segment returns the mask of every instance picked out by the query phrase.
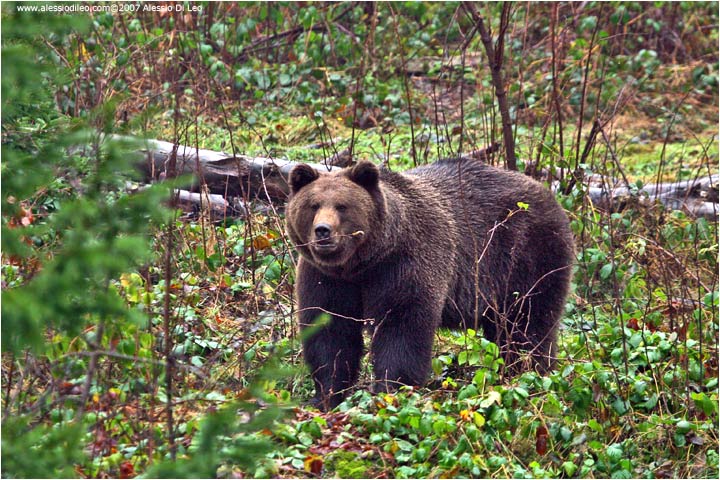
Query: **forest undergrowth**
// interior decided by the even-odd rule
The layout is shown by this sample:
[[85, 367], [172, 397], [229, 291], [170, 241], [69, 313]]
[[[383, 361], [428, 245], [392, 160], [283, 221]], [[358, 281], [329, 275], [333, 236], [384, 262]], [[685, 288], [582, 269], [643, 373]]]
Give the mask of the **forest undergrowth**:
[[[138, 2], [124, 11], [83, 16], [22, 13], [16, 4], [2, 4], [2, 477], [351, 478], [718, 478], [718, 220], [668, 208], [642, 195], [642, 187], [718, 175], [718, 16], [715, 3], [594, 3], [245, 3], [181, 2], [184, 10], [144, 12]], [[145, 189], [136, 169], [142, 144], [127, 137], [148, 138], [232, 153], [319, 163], [342, 155], [371, 160], [394, 171], [495, 146], [483, 160], [531, 174], [554, 190], [570, 220], [577, 251], [572, 287], [560, 328], [557, 368], [548, 374], [506, 375], [496, 346], [477, 332], [438, 332], [429, 385], [376, 396], [366, 390], [372, 374], [365, 361], [358, 389], [334, 411], [324, 414], [308, 405], [313, 386], [302, 360], [294, 294], [295, 253], [285, 233], [283, 204], [242, 197], [247, 214], [237, 217], [171, 200], [172, 188], [188, 188], [189, 178], [175, 178], [175, 162], [169, 158], [162, 182]], [[624, 184], [632, 194], [600, 205], [590, 195], [591, 186], [607, 190]], [[702, 199], [717, 205], [717, 183]], [[502, 121], [510, 119], [511, 149]], [[496, 92], [507, 91], [505, 112]]]

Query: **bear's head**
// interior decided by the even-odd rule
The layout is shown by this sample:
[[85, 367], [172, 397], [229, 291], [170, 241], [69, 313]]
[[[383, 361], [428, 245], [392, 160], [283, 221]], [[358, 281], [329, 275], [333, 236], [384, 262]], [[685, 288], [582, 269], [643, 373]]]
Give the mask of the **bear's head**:
[[384, 218], [385, 207], [384, 198], [381, 188], [378, 168], [372, 163], [364, 161], [351, 168], [329, 174], [322, 174], [308, 165], [300, 164], [292, 169], [289, 176], [291, 194], [286, 213], [288, 232], [300, 253], [318, 266], [340, 267], [360, 259], [362, 249], [379, 230]]

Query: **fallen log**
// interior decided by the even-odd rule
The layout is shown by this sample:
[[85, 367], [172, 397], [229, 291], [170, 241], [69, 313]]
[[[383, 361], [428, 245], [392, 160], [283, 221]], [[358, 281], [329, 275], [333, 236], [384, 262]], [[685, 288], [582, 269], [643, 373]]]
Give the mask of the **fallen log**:
[[[287, 160], [226, 153], [180, 145], [158, 140], [147, 140], [142, 150], [146, 160], [140, 166], [147, 182], [160, 181], [167, 177], [167, 168], [172, 155], [176, 156], [176, 171], [178, 175], [192, 174], [194, 179], [190, 190], [199, 191], [202, 183], [206, 184], [210, 193], [222, 196], [212, 199], [220, 207], [220, 199], [231, 199], [230, 204], [235, 206], [242, 204], [231, 197], [239, 197], [247, 201], [257, 199], [268, 202], [284, 202], [289, 194], [288, 177], [290, 171], [296, 162]], [[668, 210], [682, 210], [691, 215], [717, 221], [718, 214], [718, 186], [720, 178], [718, 175], [670, 183], [650, 184], [640, 188], [624, 185], [612, 179], [589, 180], [585, 192], [596, 207], [617, 211], [634, 201], [642, 205], [653, 205], [658, 203]], [[338, 160], [332, 156], [321, 163], [311, 163], [312, 168], [322, 171], [332, 171], [340, 168], [332, 165]], [[492, 145], [486, 149], [473, 152], [466, 157], [483, 161], [497, 146]], [[201, 197], [192, 195], [184, 194], [184, 200], [196, 203], [201, 201]]]
[[222, 195], [216, 194], [207, 194], [192, 192], [185, 190], [175, 190], [174, 192], [178, 201], [201, 206], [205, 205], [216, 215], [220, 218], [228, 217], [247, 216], [247, 210], [238, 197], [230, 197], [226, 200]]
[[[191, 174], [195, 177], [190, 189], [196, 191], [201, 184], [206, 184], [211, 193], [230, 197], [241, 197], [247, 200], [258, 199], [265, 201], [285, 201], [289, 192], [287, 180], [289, 172], [296, 163], [288, 160], [265, 158], [207, 150], [156, 140], [147, 140], [142, 150], [146, 160], [140, 164], [140, 168], [147, 182], [161, 181], [167, 177], [169, 161], [175, 155], [175, 170], [178, 175]], [[330, 171], [338, 167], [316, 163], [310, 165], [319, 170]]]
[[[611, 211], [619, 211], [634, 202], [640, 205], [649, 206], [660, 204], [667, 210], [680, 210], [692, 216], [717, 221], [720, 210], [718, 203], [718, 187], [720, 180], [720, 176], [716, 174], [708, 177], [669, 183], [649, 184], [640, 188], [624, 185], [619, 186], [615, 183], [611, 186], [604, 180], [600, 182], [592, 182], [586, 188], [586, 192], [589, 198], [595, 206]], [[597, 183], [603, 183], [599, 187]]]

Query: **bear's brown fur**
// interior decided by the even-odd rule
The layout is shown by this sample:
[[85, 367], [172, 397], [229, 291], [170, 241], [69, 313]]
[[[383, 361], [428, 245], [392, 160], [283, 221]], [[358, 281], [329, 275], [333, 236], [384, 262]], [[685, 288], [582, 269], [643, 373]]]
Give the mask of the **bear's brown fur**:
[[[324, 409], [336, 406], [357, 379], [363, 352], [362, 326], [372, 318], [371, 358], [381, 390], [397, 384], [422, 385], [429, 374], [434, 333], [438, 327], [483, 329], [485, 336], [497, 343], [508, 366], [518, 370], [519, 351], [529, 352], [535, 368], [542, 371], [552, 367], [557, 326], [569, 287], [573, 254], [573, 241], [566, 215], [548, 190], [527, 176], [460, 159], [442, 161], [400, 174], [380, 170], [368, 161], [333, 174], [320, 174], [307, 165], [298, 165], [290, 172], [291, 197], [287, 210], [287, 231], [301, 255], [295, 281], [301, 329], [309, 327], [323, 312], [331, 314], [330, 323], [304, 341], [304, 354], [316, 385], [316, 400]], [[518, 207], [520, 202], [530, 205], [527, 209]]]

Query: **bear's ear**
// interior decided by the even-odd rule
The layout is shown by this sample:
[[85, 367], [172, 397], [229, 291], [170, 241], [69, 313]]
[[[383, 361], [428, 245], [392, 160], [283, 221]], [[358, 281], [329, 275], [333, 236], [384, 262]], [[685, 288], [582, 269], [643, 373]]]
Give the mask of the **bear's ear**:
[[379, 179], [379, 171], [376, 165], [368, 161], [361, 161], [349, 170], [348, 177], [349, 179], [368, 190], [372, 190], [378, 187]]
[[289, 183], [291, 188], [291, 192], [295, 194], [304, 187], [319, 178], [319, 172], [308, 165], [304, 164], [298, 164], [290, 170], [289, 179]]

